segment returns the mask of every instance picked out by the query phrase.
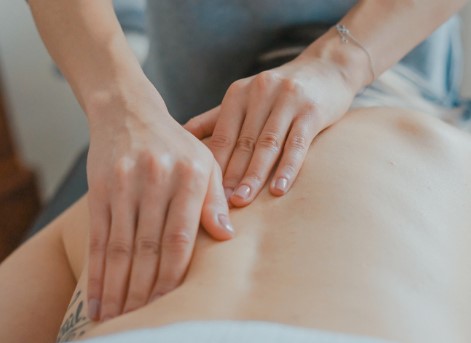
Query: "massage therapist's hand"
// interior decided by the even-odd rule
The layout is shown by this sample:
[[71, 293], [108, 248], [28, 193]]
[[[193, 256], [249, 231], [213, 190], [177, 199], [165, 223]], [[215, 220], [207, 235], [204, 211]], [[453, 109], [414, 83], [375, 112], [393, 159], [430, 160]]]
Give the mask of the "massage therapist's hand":
[[162, 100], [153, 87], [147, 91], [139, 90], [125, 101], [115, 101], [97, 110], [90, 125], [91, 138], [87, 169], [90, 189], [89, 202], [91, 220], [88, 292], [90, 315], [93, 320], [105, 320], [135, 309], [172, 290], [180, 284], [189, 264], [200, 221], [210, 235], [217, 240], [231, 239], [233, 233], [228, 217], [228, 206], [223, 192], [221, 171], [209, 149], [170, 117]]
[[306, 55], [301, 55], [294, 60], [277, 68], [234, 82], [229, 88], [220, 106], [191, 119], [184, 127], [199, 138], [212, 135], [209, 146], [220, 165], [224, 175], [223, 182], [226, 194], [234, 206], [244, 206], [253, 201], [268, 179], [271, 172], [278, 160], [279, 163], [271, 180], [269, 189], [273, 195], [283, 195], [291, 188], [302, 165], [311, 142], [320, 131], [331, 125], [345, 114], [351, 104], [355, 91], [348, 83], [339, 66], [332, 62]]

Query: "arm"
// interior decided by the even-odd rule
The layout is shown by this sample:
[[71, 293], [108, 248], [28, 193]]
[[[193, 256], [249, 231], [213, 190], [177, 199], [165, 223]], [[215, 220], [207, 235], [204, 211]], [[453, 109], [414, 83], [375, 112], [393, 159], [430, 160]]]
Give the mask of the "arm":
[[[386, 0], [382, 1], [368, 0], [361, 0], [340, 22], [350, 30], [352, 34], [370, 54], [375, 75], [379, 75], [399, 61], [405, 55], [466, 4], [468, 0]], [[305, 50], [303, 54], [308, 58], [326, 58], [334, 61], [340, 65], [356, 93], [372, 81], [368, 57], [356, 44], [343, 44], [339, 38], [339, 34], [333, 28], [322, 37]]]
[[[283, 195], [291, 188], [303, 163], [308, 148], [317, 134], [337, 121], [347, 112], [355, 95], [365, 86], [373, 81], [373, 76], [379, 75], [394, 64], [442, 23], [455, 13], [465, 4], [466, 0], [361, 0], [341, 21], [366, 51], [353, 43], [343, 44], [338, 32], [333, 28], [313, 43], [294, 60], [281, 66], [235, 82], [228, 90], [220, 106], [189, 121], [185, 127], [200, 138], [206, 135], [212, 135], [210, 146], [224, 173], [223, 184], [230, 196], [230, 201], [236, 206], [245, 206], [253, 201], [267, 180], [274, 166], [277, 166], [270, 182], [270, 190], [273, 195]], [[372, 66], [367, 55], [371, 56]]]
[[114, 14], [111, 0], [30, 0], [30, 5], [40, 33], [53, 58], [70, 84], [87, 116], [90, 129], [90, 146], [87, 162], [87, 172], [89, 188], [89, 206], [91, 226], [89, 245], [88, 299], [91, 318], [105, 320], [144, 305], [151, 299], [171, 291], [181, 283], [191, 258], [199, 221], [213, 238], [223, 240], [231, 238], [233, 233], [228, 217], [228, 208], [221, 184], [220, 170], [209, 150], [180, 126], [170, 115], [160, 95], [144, 74], [128, 45]]
[[96, 1], [90, 1], [30, 0], [29, 4], [40, 34], [50, 54], [68, 81], [88, 117], [89, 121], [93, 119], [98, 107], [107, 101], [124, 101], [125, 95], [133, 85], [145, 83], [146, 79], [138, 62], [128, 45], [113, 10], [112, 0]]

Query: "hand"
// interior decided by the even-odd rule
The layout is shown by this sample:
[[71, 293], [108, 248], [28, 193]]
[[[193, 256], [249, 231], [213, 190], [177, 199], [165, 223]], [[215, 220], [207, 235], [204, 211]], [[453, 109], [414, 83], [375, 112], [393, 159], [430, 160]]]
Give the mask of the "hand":
[[221, 171], [209, 149], [174, 121], [170, 116], [162, 100], [155, 90], [146, 92], [140, 89], [131, 97], [132, 103], [111, 103], [95, 113], [90, 125], [91, 138], [87, 169], [90, 189], [89, 194], [89, 204], [91, 221], [88, 284], [89, 314], [93, 320], [105, 320], [140, 307], [177, 287], [183, 279], [190, 261], [200, 220], [208, 233], [214, 238], [220, 240], [230, 239], [234, 234], [228, 217], [228, 205], [223, 192]]
[[301, 55], [293, 61], [274, 69], [234, 82], [229, 88], [221, 105], [190, 120], [184, 127], [200, 139], [212, 135], [209, 145], [224, 174], [223, 183], [226, 195], [235, 206], [244, 206], [253, 201], [266, 182], [277, 161], [280, 161], [270, 184], [270, 192], [274, 195], [283, 195], [290, 189], [298, 174], [310, 145], [318, 133], [342, 117], [350, 106], [355, 93], [346, 80], [338, 66], [332, 62], [309, 56]]

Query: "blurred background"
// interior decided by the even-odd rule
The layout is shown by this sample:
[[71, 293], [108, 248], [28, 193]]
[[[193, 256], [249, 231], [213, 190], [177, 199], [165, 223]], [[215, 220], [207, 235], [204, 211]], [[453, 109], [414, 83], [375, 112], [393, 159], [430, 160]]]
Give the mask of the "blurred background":
[[[88, 144], [88, 132], [85, 117], [67, 84], [54, 69], [52, 62], [38, 35], [26, 2], [22, 0], [1, 0], [0, 5], [0, 83], [3, 93], [3, 99], [7, 120], [16, 154], [26, 166], [34, 171], [38, 191], [37, 196], [39, 202], [44, 202], [50, 197], [81, 150]], [[463, 89], [463, 95], [471, 96], [471, 4], [462, 11], [466, 62]]]

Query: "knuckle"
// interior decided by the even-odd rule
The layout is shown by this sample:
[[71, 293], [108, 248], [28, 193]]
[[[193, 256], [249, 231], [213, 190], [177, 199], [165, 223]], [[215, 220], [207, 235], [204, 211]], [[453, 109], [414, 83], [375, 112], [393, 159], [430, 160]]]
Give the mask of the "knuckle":
[[303, 105], [302, 112], [302, 116], [309, 118], [309, 119], [313, 117], [317, 110], [317, 104], [314, 102], [309, 101]]
[[135, 253], [136, 255], [145, 256], [156, 256], [159, 254], [160, 250], [160, 244], [155, 240], [149, 237], [140, 237], [136, 239], [135, 248]]
[[209, 146], [212, 148], [222, 148], [222, 149], [226, 148], [231, 147], [233, 143], [231, 139], [226, 135], [218, 134], [212, 136], [210, 142], [209, 141]]
[[108, 259], [113, 260], [130, 259], [131, 257], [132, 250], [131, 246], [128, 242], [121, 240], [114, 240], [109, 242], [106, 253]]
[[192, 240], [189, 233], [184, 230], [179, 230], [174, 232], [164, 235], [162, 243], [163, 246], [177, 253], [185, 253], [188, 249], [192, 243]]
[[259, 146], [270, 150], [276, 153], [279, 152], [281, 146], [280, 141], [279, 135], [275, 133], [271, 132], [263, 132], [260, 136], [257, 143]]
[[252, 137], [244, 136], [242, 136], [238, 138], [236, 146], [236, 149], [246, 152], [251, 153], [254, 151], [255, 145], [255, 139]]
[[295, 134], [288, 140], [287, 144], [288, 148], [297, 151], [301, 152], [305, 151], [308, 147], [307, 144], [307, 140], [304, 136], [299, 134]]
[[269, 71], [264, 71], [255, 76], [254, 80], [253, 81], [256, 87], [263, 91], [267, 89], [275, 80], [275, 76], [273, 72]]
[[179, 187], [185, 189], [189, 192], [199, 191], [204, 187], [207, 177], [207, 172], [203, 165], [196, 162], [192, 162], [184, 163], [183, 162], [179, 168], [180, 183]]
[[297, 81], [290, 79], [284, 79], [281, 83], [281, 89], [285, 92], [294, 94], [299, 93], [301, 89], [301, 85]]
[[90, 235], [90, 239], [89, 243], [90, 253], [93, 254], [100, 254], [104, 252], [106, 246], [105, 241], [101, 235], [97, 235], [95, 233], [94, 235]]
[[146, 177], [146, 179], [151, 185], [155, 185], [166, 181], [171, 171], [173, 164], [172, 158], [164, 154], [158, 157], [149, 152], [142, 156], [142, 168]]
[[150, 151], [146, 151], [141, 153], [140, 157], [141, 163], [141, 165], [145, 171], [151, 174], [157, 173], [160, 168], [159, 162], [158, 160]]
[[201, 164], [196, 161], [192, 160], [188, 160], [190, 161], [183, 161], [179, 166], [180, 170], [182, 171], [184, 175], [187, 175], [190, 179], [199, 178], [203, 177], [205, 173], [205, 169], [204, 168]]
[[296, 172], [296, 163], [294, 160], [286, 162], [283, 166], [283, 172], [286, 174], [290, 175], [294, 175]]
[[244, 85], [239, 80], [234, 82], [229, 86], [229, 87], [225, 95], [230, 97], [236, 95], [240, 93], [244, 87]]
[[121, 175], [127, 176], [132, 168], [133, 166], [133, 162], [131, 158], [127, 157], [122, 157], [118, 159], [116, 163], [115, 168], [116, 175], [120, 176]]
[[132, 171], [133, 166], [133, 162], [130, 159], [126, 158], [122, 158], [117, 161], [117, 162], [114, 168], [114, 175], [116, 184], [119, 188], [121, 190], [125, 188], [127, 188], [127, 186], [129, 182], [129, 178]]
[[283, 165], [282, 172], [283, 175], [287, 176], [291, 176], [296, 175], [297, 167], [296, 169], [295, 161], [289, 161]]
[[155, 163], [156, 171], [161, 174], [164, 174], [170, 172], [174, 166], [175, 160], [174, 156], [169, 152], [161, 154], [157, 157], [153, 157], [153, 163]]

